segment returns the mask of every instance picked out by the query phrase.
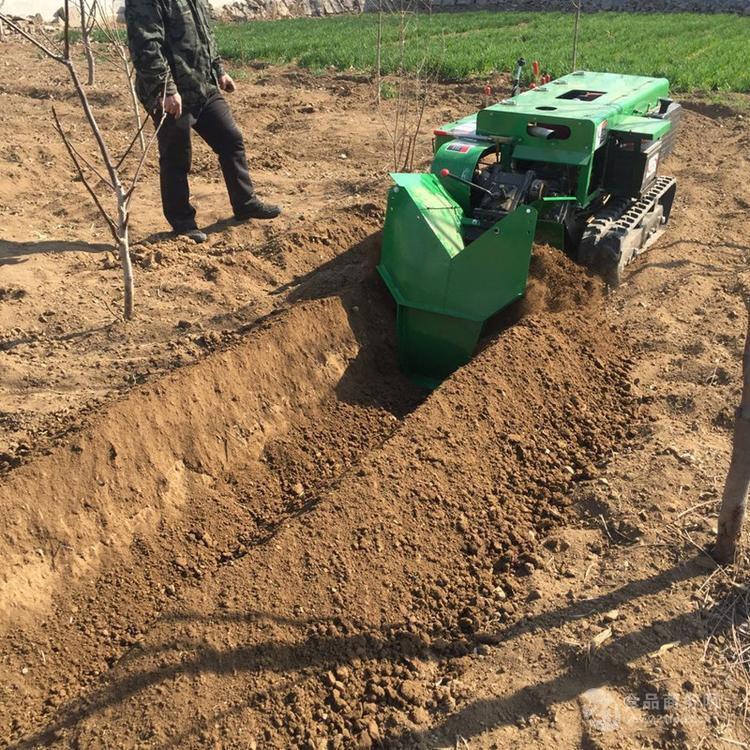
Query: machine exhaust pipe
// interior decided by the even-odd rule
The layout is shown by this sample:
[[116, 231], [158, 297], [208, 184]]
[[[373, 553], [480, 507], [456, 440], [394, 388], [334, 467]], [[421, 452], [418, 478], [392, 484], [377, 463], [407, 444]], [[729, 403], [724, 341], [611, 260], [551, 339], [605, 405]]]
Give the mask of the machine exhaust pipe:
[[528, 134], [534, 137], [540, 138], [546, 140], [550, 139], [554, 135], [555, 131], [551, 129], [538, 125], [529, 125], [527, 129]]

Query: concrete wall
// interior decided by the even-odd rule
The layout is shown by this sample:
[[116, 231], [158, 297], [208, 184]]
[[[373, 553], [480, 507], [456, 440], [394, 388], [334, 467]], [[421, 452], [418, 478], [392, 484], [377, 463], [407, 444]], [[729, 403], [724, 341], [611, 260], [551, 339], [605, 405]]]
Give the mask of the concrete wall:
[[[317, 16], [342, 13], [378, 10], [378, 0], [232, 0], [226, 2], [222, 11], [225, 17], [235, 20], [251, 20], [255, 18], [274, 18], [296, 16]], [[583, 0], [584, 10], [589, 12], [606, 10], [675, 12], [680, 11], [745, 13], [750, 16], [750, 0]], [[571, 10], [571, 0], [425, 0], [425, 6], [429, 1], [432, 8], [440, 10], [481, 10], [485, 9], [508, 10]]]
[[[45, 20], [50, 20], [55, 12], [63, 6], [63, 0], [6, 0], [1, 10], [10, 14], [22, 16], [27, 16], [40, 13]], [[211, 0], [213, 7], [219, 7], [225, 5], [229, 0]], [[121, 5], [125, 0], [121, 0]]]
[[26, 16], [41, 13], [44, 18], [50, 20], [53, 14], [62, 4], [58, 0], [5, 0], [2, 11], [13, 15]]
[[361, 13], [364, 0], [225, 0], [222, 8], [215, 8], [220, 18], [237, 21], [247, 21], [259, 18], [272, 19], [307, 16], [312, 17], [350, 13]]
[[[314, 16], [361, 11], [364, 3], [366, 11], [377, 7], [377, 0], [210, 0], [215, 9], [224, 8], [228, 15], [237, 19], [249, 19], [263, 17], [283, 17], [303, 15]], [[670, 11], [731, 12], [750, 14], [750, 0], [583, 0], [585, 10]], [[570, 0], [432, 0], [432, 7], [443, 9], [474, 9], [537, 10], [570, 9]], [[5, 0], [4, 12], [25, 16], [40, 13], [46, 19], [50, 19], [56, 10], [62, 6], [62, 0]]]
[[[583, 9], [588, 12], [601, 11], [680, 12], [709, 12], [744, 13], [750, 15], [750, 0], [583, 0]], [[570, 11], [572, 3], [568, 0], [431, 0], [432, 8], [491, 8], [507, 10], [557, 10]], [[374, 0], [365, 0], [369, 4], [376, 4]]]

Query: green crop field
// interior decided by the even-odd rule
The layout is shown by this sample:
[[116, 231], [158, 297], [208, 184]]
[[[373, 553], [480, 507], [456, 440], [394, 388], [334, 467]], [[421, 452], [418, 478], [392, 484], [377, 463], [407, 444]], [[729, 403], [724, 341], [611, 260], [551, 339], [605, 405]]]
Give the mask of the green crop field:
[[[750, 18], [724, 14], [644, 14], [606, 12], [582, 16], [578, 68], [668, 77], [676, 90], [750, 91]], [[423, 64], [444, 80], [458, 80], [511, 69], [518, 56], [541, 61], [542, 68], [556, 77], [570, 70], [573, 26], [573, 15], [550, 12], [487, 12], [447, 13], [411, 17], [407, 33], [407, 67], [412, 70]], [[373, 70], [376, 63], [377, 15], [296, 19], [218, 26], [217, 36], [221, 54], [229, 60], [296, 63], [316, 71], [332, 66], [338, 69]], [[398, 19], [387, 17], [383, 34], [382, 57], [384, 72], [394, 71], [398, 60]]]

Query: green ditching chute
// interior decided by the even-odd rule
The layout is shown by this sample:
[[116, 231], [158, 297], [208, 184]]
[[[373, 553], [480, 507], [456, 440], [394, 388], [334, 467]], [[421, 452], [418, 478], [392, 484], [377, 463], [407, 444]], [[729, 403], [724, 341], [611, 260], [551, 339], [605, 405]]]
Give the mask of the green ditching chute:
[[538, 212], [532, 205], [521, 205], [468, 245], [464, 241], [462, 228], [469, 222], [460, 206], [448, 193], [435, 174], [391, 174], [395, 184], [389, 192], [380, 263], [377, 269], [397, 304], [397, 335], [401, 367], [413, 380], [429, 388], [434, 388], [447, 376], [470, 360], [487, 319], [521, 297], [525, 292]]

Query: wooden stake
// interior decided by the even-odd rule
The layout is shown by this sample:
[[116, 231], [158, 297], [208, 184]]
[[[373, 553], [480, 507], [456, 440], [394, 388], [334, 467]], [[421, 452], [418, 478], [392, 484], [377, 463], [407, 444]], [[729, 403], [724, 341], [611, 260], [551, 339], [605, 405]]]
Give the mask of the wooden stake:
[[573, 41], [572, 64], [572, 71], [577, 71], [577, 58], [579, 35], [581, 10], [582, 10], [582, 0], [573, 0], [573, 4], [575, 9], [575, 13], [574, 36]]

